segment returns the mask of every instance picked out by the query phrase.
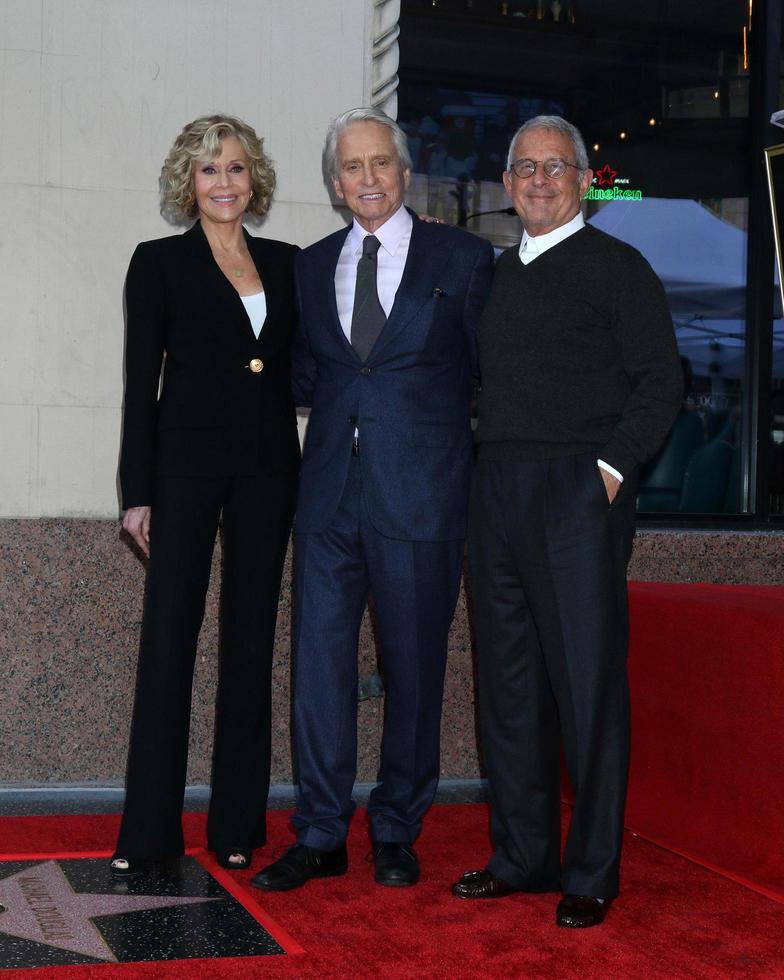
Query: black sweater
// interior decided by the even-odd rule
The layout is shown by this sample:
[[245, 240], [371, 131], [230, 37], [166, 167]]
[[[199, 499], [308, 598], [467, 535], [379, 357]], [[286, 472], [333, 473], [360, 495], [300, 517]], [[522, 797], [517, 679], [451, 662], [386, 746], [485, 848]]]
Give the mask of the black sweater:
[[499, 257], [491, 294], [480, 323], [479, 342], [482, 379], [477, 436], [482, 459], [533, 459], [592, 452], [625, 475], [652, 455], [662, 442], [678, 410], [682, 396], [682, 372], [663, 287], [648, 263], [636, 249], [588, 225], [524, 266], [514, 246]]

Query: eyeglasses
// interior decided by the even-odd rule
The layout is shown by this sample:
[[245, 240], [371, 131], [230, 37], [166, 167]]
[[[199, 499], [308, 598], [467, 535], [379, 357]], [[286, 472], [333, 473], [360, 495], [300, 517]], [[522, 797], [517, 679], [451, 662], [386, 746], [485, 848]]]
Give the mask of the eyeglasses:
[[564, 160], [559, 158], [551, 158], [544, 161], [536, 161], [528, 159], [521, 159], [513, 162], [510, 168], [516, 176], [522, 179], [530, 178], [536, 171], [537, 166], [541, 164], [545, 175], [550, 178], [559, 178], [563, 176], [569, 167], [580, 170], [579, 167]]

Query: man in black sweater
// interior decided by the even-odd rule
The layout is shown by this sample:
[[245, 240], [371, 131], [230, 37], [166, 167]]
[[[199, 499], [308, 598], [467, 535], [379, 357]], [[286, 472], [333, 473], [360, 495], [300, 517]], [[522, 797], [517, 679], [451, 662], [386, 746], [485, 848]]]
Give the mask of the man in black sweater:
[[[563, 891], [555, 919], [563, 927], [599, 925], [617, 892], [629, 752], [629, 700], [626, 667], [628, 628], [626, 570], [633, 545], [637, 471], [663, 440], [679, 408], [683, 378], [663, 287], [644, 258], [633, 248], [585, 224], [579, 206], [593, 178], [580, 132], [558, 116], [539, 116], [523, 125], [512, 141], [504, 184], [524, 227], [522, 242], [499, 257], [491, 295], [478, 329], [482, 383], [479, 405], [478, 460], [472, 493], [469, 536], [470, 564], [478, 661], [481, 738], [491, 795], [494, 854], [484, 870], [467, 872], [452, 890], [461, 898], [499, 898], [516, 891]], [[563, 748], [576, 803], [562, 860], [560, 844], [559, 741]]]

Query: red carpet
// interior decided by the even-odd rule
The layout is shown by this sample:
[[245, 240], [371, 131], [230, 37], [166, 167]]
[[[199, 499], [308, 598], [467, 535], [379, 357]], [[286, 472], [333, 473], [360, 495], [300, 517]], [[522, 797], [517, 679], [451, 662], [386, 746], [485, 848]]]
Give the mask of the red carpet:
[[784, 704], [784, 587], [631, 582], [631, 642], [629, 669], [632, 698], [632, 754], [626, 825], [640, 835], [732, 875], [784, 902], [784, 740], [782, 736], [782, 711]]
[[[623, 872], [623, 893], [601, 928], [572, 932], [554, 927], [554, 895], [517, 895], [499, 902], [469, 903], [451, 898], [448, 885], [465, 869], [482, 865], [489, 854], [486, 807], [479, 805], [434, 806], [417, 847], [423, 864], [423, 879], [417, 888], [396, 890], [374, 886], [366, 856], [368, 849], [364, 816], [359, 812], [349, 843], [351, 866], [346, 877], [309, 883], [303, 889], [285, 894], [263, 894], [247, 886], [251, 872], [233, 877], [304, 950], [304, 954], [253, 959], [195, 960], [160, 963], [44, 968], [26, 971], [0, 969], [0, 980], [104, 980], [146, 978], [336, 978], [545, 978], [599, 980], [664, 978], [784, 978], [781, 938], [784, 927], [784, 906], [632, 836], [627, 836]], [[10, 854], [111, 851], [119, 818], [111, 816], [0, 818], [0, 851]], [[286, 811], [270, 812], [270, 845], [257, 854], [252, 872], [268, 861], [273, 850], [293, 841]], [[204, 815], [191, 813], [184, 818], [189, 847], [204, 845]]]

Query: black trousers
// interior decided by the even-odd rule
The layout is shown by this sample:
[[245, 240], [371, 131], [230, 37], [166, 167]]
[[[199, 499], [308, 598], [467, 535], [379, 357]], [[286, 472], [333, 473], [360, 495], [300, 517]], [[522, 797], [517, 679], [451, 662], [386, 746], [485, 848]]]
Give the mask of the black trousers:
[[[608, 899], [617, 895], [629, 752], [629, 700], [626, 667], [628, 628], [626, 571], [634, 537], [635, 477], [630, 473], [610, 507], [594, 453], [528, 462], [479, 460], [474, 478], [469, 529], [469, 557], [477, 649], [481, 738], [493, 809], [491, 827], [494, 852], [487, 869], [518, 888], [534, 891], [556, 890]], [[576, 800], [562, 862], [560, 851], [560, 744], [563, 749]]]
[[271, 665], [282, 568], [290, 533], [296, 491], [294, 475], [221, 478], [168, 478], [159, 480], [152, 508], [151, 545], [127, 774], [125, 805], [116, 853], [128, 858], [166, 858], [183, 854], [182, 809], [186, 776], [192, 685], [198, 635], [202, 623], [216, 533], [222, 517], [223, 573], [221, 594], [219, 676], [216, 705], [212, 783], [207, 832], [211, 850], [259, 846], [265, 841], [271, 734]]

